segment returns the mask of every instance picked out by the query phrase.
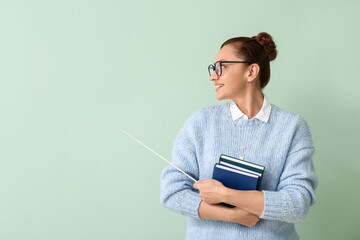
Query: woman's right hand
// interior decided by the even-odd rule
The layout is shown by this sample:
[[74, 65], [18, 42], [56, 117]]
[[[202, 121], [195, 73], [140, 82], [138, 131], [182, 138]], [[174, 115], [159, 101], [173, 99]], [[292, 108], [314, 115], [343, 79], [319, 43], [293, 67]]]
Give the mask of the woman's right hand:
[[257, 224], [260, 219], [258, 216], [248, 212], [238, 207], [234, 207], [236, 208], [233, 208], [232, 222], [238, 223], [249, 227], [253, 227]]

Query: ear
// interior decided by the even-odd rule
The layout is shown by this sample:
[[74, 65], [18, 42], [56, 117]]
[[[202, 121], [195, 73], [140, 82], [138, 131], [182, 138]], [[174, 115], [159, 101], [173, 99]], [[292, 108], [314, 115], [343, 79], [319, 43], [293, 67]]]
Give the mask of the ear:
[[258, 64], [252, 64], [248, 67], [247, 80], [248, 82], [252, 82], [258, 77], [260, 70], [260, 68]]

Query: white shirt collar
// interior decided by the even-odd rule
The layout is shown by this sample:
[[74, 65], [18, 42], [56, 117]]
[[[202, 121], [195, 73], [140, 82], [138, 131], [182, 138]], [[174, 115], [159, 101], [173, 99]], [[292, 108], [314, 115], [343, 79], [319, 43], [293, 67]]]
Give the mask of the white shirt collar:
[[[270, 116], [271, 109], [271, 105], [265, 95], [264, 94], [264, 98], [262, 107], [255, 117], [256, 118], [264, 122], [267, 122]], [[232, 116], [233, 121], [243, 118], [244, 119], [248, 119], [248, 116], [247, 116], [239, 109], [234, 101], [232, 101], [228, 103], [228, 106]]]

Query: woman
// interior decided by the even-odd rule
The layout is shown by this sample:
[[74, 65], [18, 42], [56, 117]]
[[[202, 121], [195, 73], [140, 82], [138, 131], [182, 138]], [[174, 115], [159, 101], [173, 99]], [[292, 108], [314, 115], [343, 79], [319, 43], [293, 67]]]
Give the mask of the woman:
[[[186, 235], [186, 239], [300, 239], [294, 228], [294, 222], [303, 221], [310, 207], [315, 201], [314, 191], [317, 185], [317, 178], [312, 161], [314, 150], [310, 132], [306, 121], [298, 115], [281, 109], [268, 101], [262, 90], [268, 84], [270, 77], [270, 62], [277, 57], [276, 45], [268, 33], [260, 33], [252, 38], [244, 37], [232, 38], [223, 43], [213, 65], [209, 66], [210, 80], [215, 83], [217, 100], [230, 99], [231, 101], [221, 105], [204, 107], [197, 110], [188, 118], [174, 141], [172, 156], [172, 162], [199, 181], [195, 183], [171, 166], [164, 168], [161, 180], [161, 203], [166, 207], [189, 217]], [[265, 166], [265, 171], [257, 191], [243, 191], [227, 188], [220, 182], [212, 179], [213, 167], [218, 161], [221, 154], [227, 155]], [[223, 202], [233, 205], [235, 209], [218, 204]]]

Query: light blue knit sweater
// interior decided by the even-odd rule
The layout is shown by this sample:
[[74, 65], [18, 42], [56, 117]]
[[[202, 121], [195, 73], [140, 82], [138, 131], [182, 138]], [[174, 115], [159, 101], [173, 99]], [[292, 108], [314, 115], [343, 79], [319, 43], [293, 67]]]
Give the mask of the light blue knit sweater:
[[[220, 155], [224, 154], [235, 157], [243, 156], [245, 160], [265, 166], [265, 172], [260, 187], [265, 197], [264, 211], [255, 227], [251, 228], [235, 223], [221, 221], [201, 219], [198, 214], [198, 209], [201, 199], [197, 190], [192, 187], [193, 182], [177, 170], [171, 166], [164, 167], [161, 178], [161, 192], [160, 201], [166, 207], [189, 217], [187, 226], [186, 239], [206, 240], [222, 239], [226, 240], [237, 239], [268, 239], [285, 240], [299, 239], [293, 224], [304, 219], [310, 207], [315, 201], [314, 191], [318, 182], [312, 161], [314, 150], [310, 132], [306, 121], [296, 114], [285, 111], [272, 104], [271, 114], [267, 123], [254, 118], [248, 120], [244, 119], [232, 120], [231, 114], [226, 103], [221, 105], [203, 107], [195, 111], [186, 121], [174, 141], [172, 155], [172, 162], [196, 179], [202, 180], [212, 178], [213, 166], [219, 159]], [[242, 144], [247, 148], [241, 149]]]

